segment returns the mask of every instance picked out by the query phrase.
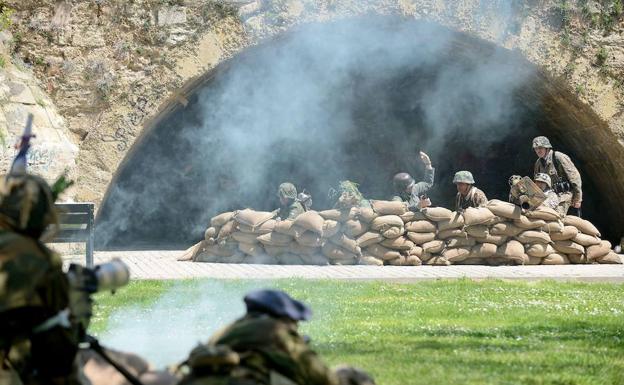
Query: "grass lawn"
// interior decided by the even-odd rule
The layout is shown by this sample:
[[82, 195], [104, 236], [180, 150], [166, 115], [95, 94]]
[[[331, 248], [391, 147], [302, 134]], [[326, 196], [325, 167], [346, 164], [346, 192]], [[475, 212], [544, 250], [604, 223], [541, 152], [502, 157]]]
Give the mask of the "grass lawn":
[[[303, 332], [311, 336], [314, 348], [332, 365], [344, 362], [365, 368], [375, 376], [378, 384], [552, 384], [562, 385], [585, 384], [624, 384], [624, 285], [544, 282], [536, 283], [489, 281], [441, 281], [413, 284], [286, 280], [269, 283], [312, 305], [315, 315], [311, 322], [302, 325]], [[92, 331], [101, 336], [104, 344], [120, 334], [122, 339], [110, 345], [145, 354], [151, 361], [175, 363], [183, 358], [193, 344], [208, 337], [215, 329], [243, 313], [242, 295], [251, 288], [268, 286], [266, 282], [191, 280], [187, 281], [136, 281], [113, 296], [98, 294]], [[164, 352], [154, 359], [154, 352]]]

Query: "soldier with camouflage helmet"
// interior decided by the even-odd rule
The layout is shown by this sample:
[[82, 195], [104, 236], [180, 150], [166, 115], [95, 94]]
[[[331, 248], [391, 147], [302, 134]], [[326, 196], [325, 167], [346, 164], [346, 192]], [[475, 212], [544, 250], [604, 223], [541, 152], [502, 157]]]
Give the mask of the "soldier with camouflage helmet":
[[332, 189], [330, 192], [330, 199], [336, 199], [334, 206], [335, 209], [348, 209], [352, 207], [372, 208], [369, 200], [365, 199], [361, 192], [359, 191], [358, 184], [349, 180], [339, 181], [339, 187], [337, 191]]
[[298, 196], [296, 187], [290, 182], [281, 183], [278, 189], [278, 195], [280, 203], [280, 207], [277, 211], [277, 217], [282, 220], [290, 219], [294, 219], [301, 213], [305, 212], [305, 208], [303, 206], [297, 199]]
[[560, 204], [558, 195], [552, 190], [552, 183], [551, 179], [549, 175], [544, 173], [537, 173], [533, 179], [537, 186], [542, 189], [542, 190], [546, 196], [546, 200], [539, 206], [550, 208], [556, 210], [562, 217], [565, 216], [565, 212], [562, 211], [566, 208]]
[[459, 171], [454, 174], [453, 182], [457, 188], [457, 194], [456, 196], [455, 211], [462, 212], [469, 207], [481, 207], [486, 205], [488, 201], [486, 196], [483, 191], [474, 186], [475, 182], [474, 178], [471, 172], [467, 171]]
[[558, 196], [561, 208], [560, 208], [566, 215], [570, 206], [578, 210], [581, 206], [582, 202], [582, 182], [580, 174], [568, 155], [554, 150], [548, 138], [544, 136], [539, 136], [533, 139], [532, 146], [538, 158], [534, 166], [534, 174], [545, 173], [550, 177], [553, 190]]
[[433, 186], [434, 182], [435, 169], [432, 166], [431, 161], [428, 155], [421, 151], [419, 155], [421, 160], [425, 166], [425, 175], [423, 181], [416, 183], [413, 177], [409, 174], [404, 172], [395, 174], [393, 182], [395, 193], [391, 200], [407, 202], [410, 209], [418, 211], [426, 207], [431, 206], [431, 202], [425, 194]]

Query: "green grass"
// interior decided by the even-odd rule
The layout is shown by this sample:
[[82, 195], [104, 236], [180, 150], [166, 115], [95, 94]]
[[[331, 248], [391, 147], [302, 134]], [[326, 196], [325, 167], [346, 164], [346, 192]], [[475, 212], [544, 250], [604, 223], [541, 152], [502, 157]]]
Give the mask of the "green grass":
[[[289, 280], [270, 283], [313, 306], [315, 318], [302, 326], [302, 331], [312, 337], [313, 346], [331, 366], [343, 362], [366, 368], [375, 376], [378, 384], [550, 384], [554, 385], [595, 384], [624, 384], [624, 286], [612, 284], [591, 284], [547, 282], [535, 283], [488, 281], [440, 281], [416, 284], [364, 283]], [[114, 296], [99, 295], [93, 327], [97, 330], [104, 331], [108, 317], [114, 309], [138, 305], [148, 314], [156, 299], [168, 290], [183, 302], [193, 298], [217, 296], [216, 301], [230, 293], [234, 302], [249, 288], [268, 285], [254, 281], [220, 282], [218, 292], [206, 285], [207, 281], [152, 282], [134, 282]], [[182, 305], [170, 303], [172, 315]]]

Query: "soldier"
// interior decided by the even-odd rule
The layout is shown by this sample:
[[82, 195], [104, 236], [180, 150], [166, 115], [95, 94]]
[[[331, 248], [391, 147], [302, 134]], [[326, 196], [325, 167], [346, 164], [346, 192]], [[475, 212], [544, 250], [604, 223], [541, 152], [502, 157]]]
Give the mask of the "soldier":
[[474, 186], [475, 182], [472, 173], [468, 171], [459, 171], [455, 173], [453, 181], [457, 188], [455, 211], [462, 212], [469, 207], [481, 207], [486, 205], [488, 201], [484, 192]]
[[338, 376], [328, 368], [308, 345], [305, 338], [298, 333], [298, 322], [308, 320], [312, 311], [304, 304], [277, 290], [256, 290], [243, 297], [248, 312], [241, 318], [212, 336], [206, 345], [200, 345], [193, 350], [184, 365], [191, 370], [178, 385], [265, 385], [274, 384], [339, 385]]
[[348, 209], [352, 207], [372, 208], [369, 200], [365, 199], [361, 192], [359, 191], [358, 184], [348, 180], [339, 181], [339, 186], [338, 191], [331, 189], [330, 194], [330, 199], [337, 197], [334, 207], [336, 209]]
[[551, 185], [551, 179], [549, 175], [544, 173], [539, 173], [534, 176], [534, 179], [533, 179], [537, 186], [541, 188], [547, 198], [540, 206], [550, 208], [556, 210], [562, 217], [565, 216], [564, 207], [560, 205], [559, 198], [556, 193], [552, 190]]
[[291, 183], [288, 182], [280, 184], [278, 191], [278, 195], [280, 202], [281, 207], [277, 210], [277, 217], [283, 220], [296, 218], [301, 213], [306, 212], [303, 206], [297, 199], [297, 192], [296, 187]]
[[434, 178], [435, 170], [432, 166], [431, 161], [428, 155], [421, 151], [420, 156], [421, 160], [425, 166], [425, 176], [423, 181], [416, 183], [413, 177], [409, 174], [404, 172], [396, 174], [393, 179], [393, 183], [396, 195], [392, 197], [392, 201], [403, 201], [408, 203], [408, 207], [412, 210], [418, 211], [423, 208], [431, 206], [431, 202], [425, 194], [434, 184]]
[[561, 208], [565, 216], [570, 206], [577, 209], [577, 213], [580, 213], [582, 198], [582, 180], [579, 172], [571, 160], [570, 157], [563, 153], [554, 151], [548, 138], [544, 136], [540, 136], [533, 139], [533, 148], [538, 157], [534, 167], [534, 174], [545, 173], [551, 178], [551, 184], [554, 191], [558, 196]]

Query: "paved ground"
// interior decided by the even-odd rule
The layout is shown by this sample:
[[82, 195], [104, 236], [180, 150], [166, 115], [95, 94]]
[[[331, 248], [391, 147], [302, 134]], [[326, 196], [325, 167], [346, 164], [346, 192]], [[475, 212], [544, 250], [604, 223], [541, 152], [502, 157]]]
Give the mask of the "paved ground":
[[[95, 259], [98, 264], [118, 256], [127, 263], [134, 279], [174, 279], [197, 278], [240, 279], [270, 279], [293, 278], [317, 279], [366, 280], [381, 280], [405, 282], [439, 279], [453, 279], [465, 277], [475, 279], [491, 278], [517, 280], [539, 280], [543, 279], [589, 281], [624, 282], [624, 265], [575, 265], [553, 266], [503, 266], [499, 267], [481, 266], [425, 266], [409, 267], [387, 266], [299, 266], [227, 264], [185, 262], [176, 261], [183, 251], [124, 251], [120, 252], [96, 252]], [[65, 262], [77, 262], [84, 263], [84, 256], [67, 256]]]

